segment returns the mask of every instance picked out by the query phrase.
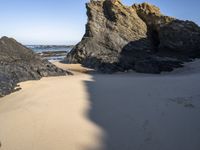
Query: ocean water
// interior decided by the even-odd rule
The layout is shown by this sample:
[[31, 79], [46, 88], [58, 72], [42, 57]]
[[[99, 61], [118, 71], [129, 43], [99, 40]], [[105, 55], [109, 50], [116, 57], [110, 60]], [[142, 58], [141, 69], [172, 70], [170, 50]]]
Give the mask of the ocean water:
[[[41, 55], [43, 58], [48, 60], [52, 62], [53, 61], [62, 61], [65, 57], [67, 54], [68, 53], [72, 50], [73, 46], [72, 45], [68, 46], [64, 45], [27, 45], [25, 46], [31, 49], [35, 52]], [[52, 52], [55, 53], [51, 56], [47, 56], [44, 54], [50, 53]]]

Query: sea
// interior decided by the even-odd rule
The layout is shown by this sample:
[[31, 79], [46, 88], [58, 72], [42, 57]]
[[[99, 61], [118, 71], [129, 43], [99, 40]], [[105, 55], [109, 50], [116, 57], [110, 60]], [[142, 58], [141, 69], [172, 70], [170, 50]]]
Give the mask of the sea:
[[25, 46], [31, 49], [35, 52], [41, 55], [43, 58], [48, 60], [52, 62], [55, 61], [60, 61], [64, 60], [65, 56], [71, 51], [74, 46], [72, 45], [27, 45]]

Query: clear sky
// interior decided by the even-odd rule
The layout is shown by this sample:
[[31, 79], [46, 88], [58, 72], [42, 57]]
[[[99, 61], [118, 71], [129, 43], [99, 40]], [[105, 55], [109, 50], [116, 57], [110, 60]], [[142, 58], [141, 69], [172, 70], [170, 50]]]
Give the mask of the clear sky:
[[[13, 37], [24, 44], [74, 44], [79, 41], [80, 41], [85, 31], [85, 26], [87, 19], [86, 14], [85, 3], [89, 0], [0, 0], [0, 36], [4, 36]], [[131, 5], [134, 3], [139, 3], [145, 1], [156, 5], [160, 7], [163, 13], [177, 18], [183, 19], [192, 20], [199, 24], [200, 24], [200, 12], [199, 8], [200, 4], [200, 0], [122, 0], [123, 3], [127, 5]]]

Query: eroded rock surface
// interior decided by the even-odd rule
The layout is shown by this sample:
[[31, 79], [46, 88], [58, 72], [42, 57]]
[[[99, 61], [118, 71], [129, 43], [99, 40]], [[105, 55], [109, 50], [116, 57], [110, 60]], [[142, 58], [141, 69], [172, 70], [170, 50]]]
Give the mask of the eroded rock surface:
[[137, 41], [141, 39], [146, 39], [142, 46], [138, 45], [138, 48], [142, 49], [146, 49], [146, 47], [151, 47], [151, 42], [147, 38], [147, 27], [145, 23], [139, 17], [136, 12], [132, 7], [128, 7], [124, 6], [118, 1], [113, 1], [107, 0], [105, 1], [92, 1], [86, 5], [87, 7], [88, 22], [86, 26], [86, 32], [82, 40], [71, 52], [68, 57], [68, 61], [72, 62], [80, 62], [88, 65], [93, 67], [97, 67], [103, 63], [114, 63], [118, 62], [118, 58], [120, 53], [125, 45], [127, 45], [131, 41]]
[[30, 80], [37, 80], [41, 78], [41, 77], [65, 75], [69, 73], [65, 71], [56, 67], [56, 66], [45, 60], [42, 60], [39, 55], [37, 55], [31, 50], [22, 45], [13, 39], [5, 37], [0, 38], [0, 96], [3, 96], [13, 92], [18, 82], [20, 82]]
[[135, 70], [139, 72], [150, 73], [159, 73], [163, 71], [171, 71], [177, 67], [181, 67], [183, 62], [192, 58], [200, 57], [200, 30], [199, 26], [192, 22], [188, 21], [181, 21], [171, 17], [163, 15], [160, 11], [160, 9], [153, 5], [147, 3], [139, 4], [135, 4], [131, 6], [125, 6], [118, 0], [92, 0], [86, 4], [87, 10], [88, 22], [86, 26], [86, 32], [82, 39], [82, 41], [74, 47], [72, 51], [66, 56], [66, 62], [71, 63], [80, 63], [88, 67], [91, 67], [103, 72], [110, 73], [118, 71]]

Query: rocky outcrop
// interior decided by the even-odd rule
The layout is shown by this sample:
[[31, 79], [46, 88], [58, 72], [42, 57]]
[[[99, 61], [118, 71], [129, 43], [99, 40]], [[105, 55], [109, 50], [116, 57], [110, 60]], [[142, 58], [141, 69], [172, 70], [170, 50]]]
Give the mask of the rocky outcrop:
[[135, 4], [132, 6], [135, 11], [136, 9], [137, 14], [145, 23], [149, 28], [149, 30], [155, 30], [159, 31], [161, 26], [165, 25], [175, 20], [176, 19], [168, 16], [163, 15], [158, 7], [155, 6], [147, 3], [143, 3], [141, 4]]
[[76, 45], [73, 49], [67, 56], [65, 60], [69, 63], [80, 63], [88, 67], [91, 67], [103, 72], [111, 73], [117, 71], [135, 70], [139, 72], [150, 73], [159, 73], [163, 71], [170, 71], [174, 68], [182, 66], [183, 61], [188, 60], [191, 58], [199, 57], [200, 45], [199, 47], [200, 39], [200, 28], [195, 23], [188, 21], [182, 21], [161, 14], [160, 9], [153, 5], [146, 3], [134, 5], [129, 7], [124, 5], [118, 0], [92, 0], [86, 4], [87, 9], [88, 21], [86, 28], [86, 32], [80, 43]]
[[69, 73], [63, 70], [58, 68], [49, 62], [45, 60], [42, 60], [39, 55], [36, 54], [31, 50], [22, 45], [13, 39], [5, 37], [0, 38], [0, 96], [3, 96], [10, 93], [15, 90], [15, 88], [18, 82], [20, 82], [30, 80], [36, 80], [41, 78], [42, 77], [53, 76], [57, 76], [69, 74]]
[[133, 5], [133, 7], [137, 12], [138, 16], [147, 24], [149, 32], [150, 32], [150, 36], [156, 36], [155, 33], [157, 33], [157, 39], [152, 37], [152, 41], [153, 40], [158, 43], [157, 48], [161, 51], [166, 50], [164, 51], [183, 53], [194, 57], [199, 55], [200, 47], [200, 27], [194, 23], [190, 21], [182, 21], [171, 17], [165, 16], [161, 14], [160, 9], [155, 6], [151, 5], [147, 3], [142, 3], [144, 4]]
[[[67, 60], [72, 63], [76, 62], [80, 62], [88, 65], [94, 67], [96, 67], [101, 64], [102, 63], [114, 63], [118, 62], [118, 58], [120, 53], [125, 45], [126, 45], [131, 41], [137, 41], [141, 39], [146, 39], [142, 46], [138, 45], [138, 48], [142, 49], [146, 49], [146, 47], [150, 47], [151, 43], [147, 38], [147, 27], [143, 20], [139, 18], [135, 10], [131, 7], [126, 7], [121, 4], [120, 1], [113, 1], [107, 0], [105, 1], [92, 1], [86, 5], [87, 8], [88, 22], [86, 26], [86, 32], [82, 40], [71, 52], [68, 56]], [[96, 59], [100, 61], [100, 64], [96, 61], [93, 60]]]
[[172, 52], [176, 52], [182, 54], [186, 54], [184, 55], [196, 58], [194, 57], [199, 57], [200, 55], [200, 27], [194, 23], [190, 21], [186, 21], [176, 20], [166, 25], [161, 27], [161, 29], [159, 33], [159, 37], [160, 43], [159, 47], [160, 51], [164, 51], [163, 50]]

